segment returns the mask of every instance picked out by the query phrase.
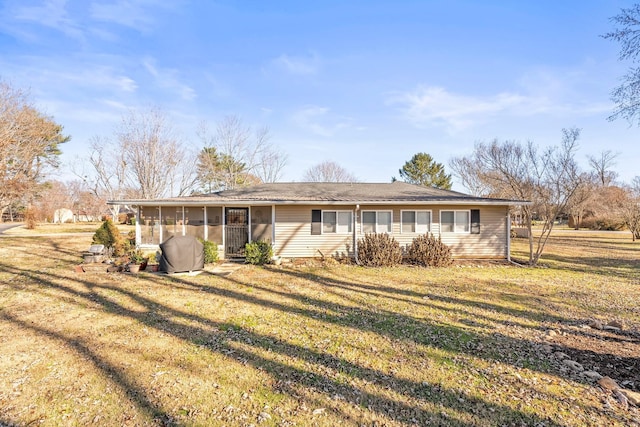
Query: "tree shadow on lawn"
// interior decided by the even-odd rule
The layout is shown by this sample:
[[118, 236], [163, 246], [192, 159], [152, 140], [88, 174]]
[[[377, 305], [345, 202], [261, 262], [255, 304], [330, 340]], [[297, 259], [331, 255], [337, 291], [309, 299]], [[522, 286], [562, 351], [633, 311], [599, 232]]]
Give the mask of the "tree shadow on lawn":
[[[329, 289], [339, 288], [349, 292], [363, 293], [372, 296], [386, 298], [400, 302], [419, 305], [458, 313], [469, 317], [475, 320], [479, 318], [495, 323], [511, 326], [518, 325], [526, 328], [544, 331], [549, 328], [542, 326], [533, 328], [530, 322], [579, 323], [586, 323], [589, 319], [571, 319], [540, 309], [539, 307], [547, 308], [548, 304], [544, 297], [516, 295], [502, 292], [497, 295], [496, 300], [500, 299], [500, 295], [516, 299], [519, 304], [537, 308], [525, 309], [506, 307], [500, 304], [457, 297], [452, 297], [436, 294], [432, 292], [418, 292], [398, 287], [382, 286], [349, 281], [332, 277], [328, 274], [322, 275], [317, 272], [311, 273], [304, 273], [293, 270], [273, 269], [274, 273], [284, 274], [318, 283]], [[496, 317], [476, 312], [462, 307], [471, 307], [480, 309], [486, 312], [503, 314], [518, 320], [503, 320]], [[427, 289], [431, 283], [425, 282], [423, 286]], [[333, 294], [345, 298], [339, 292]], [[409, 298], [402, 298], [397, 295], [402, 295]]]
[[[496, 295], [496, 299], [512, 298], [521, 305], [545, 308], [522, 309], [505, 307], [500, 304], [455, 297], [426, 293], [386, 286], [358, 283], [330, 277], [330, 270], [325, 270], [326, 277], [315, 271], [311, 273], [303, 273], [292, 270], [276, 270], [278, 271], [325, 285], [326, 289], [339, 288], [357, 292], [364, 292], [370, 295], [457, 313], [465, 317], [455, 321], [473, 327], [485, 328], [491, 331], [493, 324], [501, 324], [505, 326], [513, 326], [545, 332], [557, 328], [562, 329], [563, 343], [553, 342], [554, 350], [570, 354], [587, 368], [610, 372], [619, 381], [629, 380], [634, 384], [631, 388], [640, 389], [640, 378], [636, 373], [640, 363], [640, 357], [629, 356], [640, 352], [635, 350], [640, 342], [640, 332], [636, 331], [611, 330], [606, 333], [585, 328], [593, 319], [569, 318], [548, 312], [554, 308], [542, 297], [534, 295], [529, 296], [500, 292]], [[504, 346], [503, 351], [495, 352], [495, 348], [500, 349], [500, 343], [511, 343], [513, 338], [496, 333], [487, 334], [454, 327], [452, 333], [462, 338], [457, 340], [461, 344], [457, 347], [448, 348], [446, 343], [440, 343], [439, 347], [448, 350], [469, 353], [487, 359], [493, 359], [522, 367], [524, 362], [527, 368], [540, 369], [519, 358], [509, 358], [513, 345]], [[540, 354], [540, 347], [533, 342], [523, 339], [523, 345], [516, 348], [527, 349], [529, 354]], [[589, 339], [594, 344], [594, 349], [584, 349], [583, 338]], [[400, 319], [390, 319], [387, 323], [394, 325], [402, 325], [406, 315]], [[482, 314], [462, 307], [473, 307], [482, 309], [490, 314]], [[412, 296], [418, 300], [394, 297], [396, 293]], [[491, 313], [508, 314], [509, 320], [501, 319]], [[594, 358], [593, 354], [606, 344], [607, 348]], [[625, 369], [609, 369], [608, 365], [612, 363]], [[384, 317], [394, 313], [376, 309]], [[592, 366], [593, 359], [602, 361], [600, 366]], [[451, 325], [445, 324], [441, 330], [447, 331], [451, 330]], [[311, 300], [312, 305], [320, 305], [322, 300]], [[532, 321], [540, 322], [541, 326], [531, 326]], [[478, 352], [478, 344], [486, 349]], [[547, 336], [540, 336], [541, 340], [547, 341]], [[444, 333], [443, 337], [451, 337], [450, 333]], [[437, 328], [441, 323], [431, 322]], [[457, 342], [449, 339], [448, 344]], [[435, 304], [436, 300], [445, 304]], [[283, 297], [288, 295], [280, 292]], [[329, 290], [333, 294], [340, 295]]]
[[544, 253], [541, 259], [541, 263], [550, 262], [554, 262], [559, 270], [567, 270], [582, 273], [594, 274], [606, 277], [618, 277], [624, 279], [637, 279], [640, 275], [640, 249], [635, 252], [636, 256], [623, 258], [619, 257], [591, 257], [583, 255], [579, 256], [560, 255], [551, 253]]
[[[271, 375], [277, 382], [279, 391], [294, 396], [298, 395], [297, 387], [301, 386], [332, 399], [337, 394], [353, 406], [366, 408], [371, 412], [398, 422], [413, 424], [434, 423], [441, 425], [466, 425], [461, 421], [429, 408], [438, 405], [462, 413], [478, 422], [541, 424], [552, 426], [562, 425], [549, 418], [486, 401], [464, 392], [425, 382], [416, 382], [363, 366], [340, 357], [313, 350], [287, 342], [277, 337], [257, 333], [248, 328], [231, 323], [217, 321], [176, 309], [135, 292], [113, 285], [97, 284], [88, 279], [84, 280], [51, 274], [39, 274], [0, 264], [0, 271], [23, 275], [35, 282], [33, 291], [53, 295], [38, 288], [50, 288], [64, 293], [77, 304], [97, 304], [105, 312], [132, 319], [145, 326], [197, 345], [204, 345], [210, 351], [244, 362]], [[448, 325], [435, 325], [396, 313], [364, 310], [320, 300], [297, 296], [292, 298], [305, 304], [305, 308], [272, 301], [235, 291], [197, 283], [183, 278], [171, 277], [169, 281], [162, 277], [151, 277], [147, 280], [182, 291], [195, 291], [200, 298], [204, 292], [244, 303], [311, 318], [315, 320], [372, 332], [398, 340], [408, 340], [442, 349], [503, 361], [502, 355], [480, 354], [455, 342], [457, 336], [470, 333]], [[147, 414], [168, 424], [172, 423], [169, 413], [153, 400], [143, 388], [134, 385], [135, 381], [122, 375], [112, 375], [117, 370], [91, 348], [93, 344], [64, 334], [53, 328], [29, 324], [6, 309], [1, 313], [3, 318], [17, 325], [65, 342], [117, 384], [134, 404]], [[335, 377], [336, 372], [345, 372], [352, 378], [371, 383], [405, 397], [410, 403], [367, 391], [358, 386], [347, 384]], [[263, 351], [269, 351], [310, 364], [316, 370], [297, 368], [260, 355]], [[101, 294], [105, 290], [126, 296], [144, 308], [143, 312], [132, 310]], [[507, 341], [510, 348], [530, 347], [532, 343], [503, 336], [499, 340]], [[220, 280], [232, 286], [256, 287], [255, 283], [226, 278]], [[335, 404], [333, 410], [346, 419], [352, 416]], [[87, 290], [81, 291], [58, 281], [71, 281]], [[484, 342], [488, 337], [471, 334], [471, 341]], [[426, 339], [439, 335], [454, 339]], [[328, 314], [318, 306], [341, 314]], [[592, 407], [584, 407], [585, 412], [598, 411]], [[187, 325], [183, 321], [196, 322], [198, 326]], [[278, 297], [286, 297], [276, 292]], [[355, 423], [362, 420], [350, 420]]]

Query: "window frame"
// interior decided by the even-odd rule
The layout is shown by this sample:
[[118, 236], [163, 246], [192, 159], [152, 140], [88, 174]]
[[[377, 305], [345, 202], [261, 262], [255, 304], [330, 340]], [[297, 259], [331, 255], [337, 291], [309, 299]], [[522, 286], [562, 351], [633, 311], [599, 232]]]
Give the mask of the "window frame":
[[[374, 229], [373, 233], [380, 233], [393, 234], [393, 224], [394, 226], [393, 210], [361, 210], [360, 223], [360, 230], [362, 234], [368, 234], [364, 230], [365, 223], [364, 220], [364, 213], [375, 213]], [[378, 229], [379, 221], [378, 223], [379, 213], [386, 213], [390, 214], [390, 218], [389, 229], [384, 231], [379, 231]]]
[[[471, 210], [469, 209], [464, 210], [462, 209], [457, 210], [451, 209], [445, 210], [440, 210], [439, 214], [440, 218], [440, 234], [471, 234]], [[442, 215], [446, 212], [453, 212], [454, 216], [453, 217], [453, 231], [443, 231], [443, 224]], [[463, 213], [463, 212], [467, 214], [467, 219], [466, 230], [460, 231], [457, 230], [458, 223], [457, 219], [458, 213]]]
[[[424, 234], [432, 231], [433, 215], [432, 210], [424, 209], [404, 209], [400, 211], [400, 234]], [[414, 227], [414, 231], [403, 231], [403, 226], [405, 225], [404, 218], [404, 212], [414, 212], [414, 221], [413, 223]], [[429, 213], [429, 219], [426, 231], [418, 231], [418, 213]]]
[[[325, 234], [330, 235], [337, 234], [342, 235], [351, 234], [353, 229], [353, 212], [350, 210], [321, 210], [321, 234]], [[325, 231], [325, 213], [335, 213], [335, 231]], [[348, 224], [347, 231], [340, 231], [339, 226], [340, 222], [339, 220], [340, 214], [348, 214]]]

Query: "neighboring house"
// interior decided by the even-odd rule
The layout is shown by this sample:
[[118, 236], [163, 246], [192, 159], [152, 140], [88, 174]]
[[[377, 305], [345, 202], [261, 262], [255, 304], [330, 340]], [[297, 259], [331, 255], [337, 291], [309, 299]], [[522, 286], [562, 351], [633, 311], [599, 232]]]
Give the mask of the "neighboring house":
[[245, 243], [256, 240], [265, 240], [272, 244], [275, 255], [285, 258], [299, 258], [325, 256], [355, 256], [357, 241], [367, 233], [389, 233], [403, 246], [410, 244], [416, 236], [429, 232], [441, 237], [443, 242], [451, 247], [453, 258], [509, 259], [510, 245], [510, 207], [528, 203], [523, 201], [475, 197], [456, 192], [397, 182], [388, 183], [272, 183], [196, 196], [146, 200], [114, 200], [108, 204], [136, 206], [137, 210], [136, 241], [140, 247], [155, 248], [171, 235], [190, 235], [217, 243], [221, 258], [243, 257]]

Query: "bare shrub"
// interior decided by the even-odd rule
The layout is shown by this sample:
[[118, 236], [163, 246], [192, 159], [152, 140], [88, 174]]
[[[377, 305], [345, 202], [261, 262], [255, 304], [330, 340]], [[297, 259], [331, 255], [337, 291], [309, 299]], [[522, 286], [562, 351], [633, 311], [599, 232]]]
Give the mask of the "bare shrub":
[[385, 233], [371, 233], [365, 235], [363, 238], [358, 240], [358, 260], [362, 265], [371, 267], [394, 266], [402, 263], [402, 250], [398, 242], [392, 237]]
[[452, 262], [451, 251], [449, 247], [443, 243], [439, 235], [437, 239], [431, 232], [426, 234], [416, 237], [407, 249], [407, 257], [410, 262], [417, 265], [435, 267], [442, 267], [449, 266]]

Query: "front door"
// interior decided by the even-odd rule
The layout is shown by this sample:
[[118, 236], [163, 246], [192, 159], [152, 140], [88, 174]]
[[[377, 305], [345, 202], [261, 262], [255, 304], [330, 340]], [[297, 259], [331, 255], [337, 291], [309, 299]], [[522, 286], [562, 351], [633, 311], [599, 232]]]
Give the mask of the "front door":
[[245, 246], [248, 242], [248, 230], [249, 208], [226, 208], [225, 215], [225, 257], [245, 257]]

